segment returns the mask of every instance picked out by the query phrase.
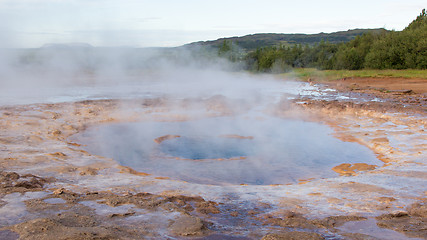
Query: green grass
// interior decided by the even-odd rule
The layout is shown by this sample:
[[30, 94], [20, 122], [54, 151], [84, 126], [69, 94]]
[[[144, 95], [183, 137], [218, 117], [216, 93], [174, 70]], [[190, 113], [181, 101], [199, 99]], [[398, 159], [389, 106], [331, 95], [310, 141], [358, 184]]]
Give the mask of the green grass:
[[310, 78], [319, 81], [331, 81], [340, 79], [345, 78], [357, 77], [364, 78], [383, 78], [387, 77], [398, 78], [409, 78], [407, 79], [416, 78], [420, 78], [427, 79], [427, 70], [416, 70], [412, 69], [400, 70], [325, 70], [323, 71], [311, 68], [298, 68], [289, 73], [281, 74], [281, 76], [286, 77], [291, 77], [296, 78], [307, 81]]

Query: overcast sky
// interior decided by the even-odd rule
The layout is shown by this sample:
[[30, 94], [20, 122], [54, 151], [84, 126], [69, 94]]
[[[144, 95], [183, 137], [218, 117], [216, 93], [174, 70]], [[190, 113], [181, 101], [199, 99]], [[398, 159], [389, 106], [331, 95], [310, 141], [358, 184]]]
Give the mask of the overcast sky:
[[71, 43], [82, 42], [97, 46], [169, 47], [202, 40], [212, 40], [222, 37], [239, 36], [256, 33], [313, 33], [343, 31], [356, 28], [385, 28], [391, 30], [401, 30], [411, 22], [427, 5], [426, 0], [360, 0], [356, 1], [332, 0], [291, 0], [217, 0], [213, 1], [193, 0], [159, 0], [155, 1], [137, 0], [0, 0], [0, 45], [11, 47], [39, 47], [47, 43]]

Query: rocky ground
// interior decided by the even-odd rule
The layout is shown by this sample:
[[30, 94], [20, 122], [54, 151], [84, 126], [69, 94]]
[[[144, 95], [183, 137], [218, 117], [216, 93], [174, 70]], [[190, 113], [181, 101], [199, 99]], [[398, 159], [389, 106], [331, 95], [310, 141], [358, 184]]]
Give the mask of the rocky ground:
[[[397, 107], [410, 108], [415, 111], [426, 113], [427, 109], [427, 79], [417, 78], [412, 79], [398, 78], [344, 78], [339, 80], [326, 82], [322, 81], [324, 85], [348, 94], [350, 96], [352, 95], [357, 96], [362, 93], [365, 97], [374, 96], [383, 99], [387, 99], [387, 103], [395, 103]], [[407, 111], [406, 109], [400, 110], [404, 112]]]
[[78, 142], [72, 141], [70, 137], [91, 126], [116, 122], [155, 120], [160, 121], [184, 121], [194, 117], [176, 110], [197, 108], [204, 110], [197, 117], [232, 115], [242, 111], [242, 104], [219, 96], [206, 99], [186, 99], [171, 102], [167, 99], [119, 100], [84, 101], [72, 103], [40, 104], [0, 107], [0, 239], [290, 239], [384, 239], [427, 238], [427, 171], [425, 159], [427, 155], [426, 110], [425, 84], [417, 88], [405, 85], [393, 90], [379, 90], [370, 82], [367, 88], [364, 80], [344, 80], [328, 85], [358, 98], [370, 99], [377, 98], [382, 101], [302, 99], [280, 102], [266, 110], [271, 114], [282, 117], [301, 118], [305, 120], [321, 122], [334, 128], [336, 137], [344, 141], [357, 142], [370, 148], [384, 164], [384, 166], [353, 165], [344, 163], [334, 168], [341, 176], [329, 179], [302, 179], [299, 184], [266, 186], [217, 186], [194, 184], [171, 180], [164, 176], [154, 176], [120, 165], [113, 160], [86, 152]]

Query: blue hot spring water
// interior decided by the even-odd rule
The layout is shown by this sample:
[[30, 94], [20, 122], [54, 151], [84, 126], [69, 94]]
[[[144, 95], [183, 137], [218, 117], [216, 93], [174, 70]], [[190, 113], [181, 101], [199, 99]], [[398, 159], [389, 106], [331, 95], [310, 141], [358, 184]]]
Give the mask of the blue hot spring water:
[[[251, 184], [256, 185], [296, 183], [299, 179], [316, 178], [325, 178], [339, 176], [331, 168], [343, 163], [364, 163], [382, 165], [373, 152], [366, 147], [356, 143], [342, 141], [332, 136], [333, 130], [328, 126], [313, 122], [277, 118], [273, 117], [256, 118], [244, 117], [218, 117], [184, 122], [153, 122], [121, 123], [107, 124], [91, 128], [77, 136], [76, 140], [86, 146], [86, 150], [91, 153], [113, 158], [122, 165], [131, 167], [136, 170], [163, 177], [190, 182], [204, 184]], [[156, 143], [154, 139], [167, 135], [175, 135], [181, 137], [175, 137]]]

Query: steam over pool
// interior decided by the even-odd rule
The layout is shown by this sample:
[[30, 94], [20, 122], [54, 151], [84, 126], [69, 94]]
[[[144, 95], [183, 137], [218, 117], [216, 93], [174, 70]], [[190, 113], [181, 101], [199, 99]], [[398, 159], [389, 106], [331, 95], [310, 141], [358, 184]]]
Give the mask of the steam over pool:
[[[122, 165], [131, 167], [137, 170], [161, 177], [168, 177], [172, 179], [204, 184], [252, 184], [259, 185], [296, 183], [299, 179], [316, 178], [325, 178], [337, 175], [330, 168], [343, 163], [355, 163], [362, 162], [372, 164], [381, 164], [369, 149], [356, 143], [346, 142], [341, 141], [330, 135], [334, 131], [326, 125], [298, 120], [283, 119], [264, 115], [263, 118], [246, 116], [228, 117], [219, 117], [180, 122], [146, 122], [109, 124], [91, 128], [78, 137], [80, 142], [87, 145], [88, 152], [113, 158]], [[159, 141], [154, 141], [162, 136], [175, 136]]]

